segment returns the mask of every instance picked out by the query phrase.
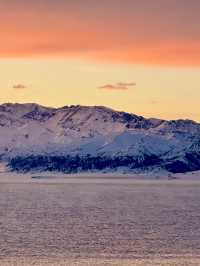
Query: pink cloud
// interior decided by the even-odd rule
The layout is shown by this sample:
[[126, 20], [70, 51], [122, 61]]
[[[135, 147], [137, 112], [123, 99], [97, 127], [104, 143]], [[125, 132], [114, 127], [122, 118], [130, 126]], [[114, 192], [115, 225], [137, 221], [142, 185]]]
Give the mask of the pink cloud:
[[23, 84], [15, 84], [17, 85], [13, 85], [13, 89], [20, 90], [26, 89], [28, 87]]
[[106, 84], [98, 87], [99, 89], [110, 90], [127, 90], [132, 86], [136, 86], [136, 83], [118, 82], [120, 83], [112, 84]]

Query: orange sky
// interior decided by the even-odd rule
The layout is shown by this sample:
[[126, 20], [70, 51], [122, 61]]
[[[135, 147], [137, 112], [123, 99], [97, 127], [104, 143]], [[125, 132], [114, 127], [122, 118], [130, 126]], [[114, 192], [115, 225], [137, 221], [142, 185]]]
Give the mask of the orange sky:
[[162, 0], [146, 1], [126, 0], [122, 2], [117, 0], [100, 1], [82, 1], [78, 0], [74, 1], [51, 1], [25, 1], [21, 0], [9, 1], [5, 3], [0, 3], [0, 28], [1, 36], [0, 57], [42, 56], [67, 56], [93, 58], [118, 61], [126, 61], [132, 63], [186, 65], [200, 65], [200, 20], [199, 16], [200, 4], [197, 0], [187, 1], [181, 0], [171, 1]]
[[[103, 0], [99, 1], [87, 0], [75, 0], [71, 1], [61, 0], [8, 0], [0, 3], [0, 71], [4, 74], [0, 81], [0, 101], [17, 101], [21, 102], [34, 101], [49, 105], [57, 105], [78, 103], [92, 105], [99, 104], [151, 116], [157, 116], [166, 118], [187, 117], [200, 120], [200, 112], [196, 101], [200, 96], [200, 15], [200, 2], [195, 0], [139, 0]], [[99, 92], [98, 87], [121, 83], [136, 82], [135, 88], [129, 88], [123, 91], [113, 89], [111, 97], [106, 91]], [[19, 91], [11, 88], [21, 84], [24, 88]], [[55, 96], [55, 86], [59, 94]], [[53, 98], [46, 99], [45, 94]], [[179, 97], [177, 105], [175, 97]], [[170, 111], [168, 105], [172, 106]]]

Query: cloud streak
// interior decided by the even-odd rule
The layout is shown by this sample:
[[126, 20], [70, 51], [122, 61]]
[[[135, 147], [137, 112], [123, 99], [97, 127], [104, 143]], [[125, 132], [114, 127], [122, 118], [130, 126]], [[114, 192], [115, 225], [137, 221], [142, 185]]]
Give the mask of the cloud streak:
[[98, 89], [105, 90], [123, 90], [121, 91], [128, 90], [130, 87], [135, 86], [136, 86], [136, 83], [130, 83], [122, 82], [118, 82], [120, 83], [112, 84], [106, 84], [102, 86], [99, 86]]
[[23, 84], [15, 84], [15, 86], [14, 84], [12, 88], [16, 90], [22, 90], [27, 88], [27, 86]]

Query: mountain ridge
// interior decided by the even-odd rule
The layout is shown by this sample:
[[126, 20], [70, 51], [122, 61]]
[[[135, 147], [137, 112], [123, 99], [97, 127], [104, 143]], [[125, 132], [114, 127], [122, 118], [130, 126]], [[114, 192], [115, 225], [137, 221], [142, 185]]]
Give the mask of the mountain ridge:
[[80, 104], [74, 105], [66, 105], [58, 107], [48, 106], [32, 102], [23, 103], [19, 103], [8, 102], [0, 104], [0, 111], [1, 109], [1, 108], [12, 107], [17, 107], [15, 106], [22, 107], [26, 107], [41, 108], [54, 111], [62, 110], [70, 108], [75, 108], [79, 107], [86, 108], [96, 108], [108, 110], [119, 113], [124, 113], [129, 115], [133, 115], [135, 116], [144, 118], [148, 120], [158, 120], [167, 122], [180, 121], [192, 122], [198, 124], [200, 124], [200, 122], [196, 121], [192, 119], [187, 118], [173, 119], [164, 119], [153, 117], [148, 117], [148, 118], [144, 116], [130, 112], [119, 110], [114, 109], [114, 108], [101, 105], [78, 105]]
[[[65, 171], [100, 170], [110, 169], [112, 171], [117, 171], [122, 168], [132, 171], [139, 168], [161, 168], [173, 172], [183, 172], [196, 170], [200, 170], [200, 123], [187, 119], [167, 120], [152, 118], [147, 118], [137, 115], [115, 110], [101, 106], [83, 106], [79, 105], [65, 106], [59, 108], [47, 107], [33, 103], [21, 104], [8, 103], [0, 105], [0, 156], [1, 160], [7, 162], [13, 170], [23, 171], [32, 170], [54, 170]], [[28, 168], [22, 166], [22, 162], [27, 162]], [[83, 166], [87, 159], [88, 169]], [[61, 167], [57, 164], [61, 158]], [[30, 166], [31, 160], [35, 167]], [[70, 169], [70, 164], [75, 166]], [[75, 164], [75, 158], [78, 160]], [[39, 162], [43, 159], [43, 163]]]

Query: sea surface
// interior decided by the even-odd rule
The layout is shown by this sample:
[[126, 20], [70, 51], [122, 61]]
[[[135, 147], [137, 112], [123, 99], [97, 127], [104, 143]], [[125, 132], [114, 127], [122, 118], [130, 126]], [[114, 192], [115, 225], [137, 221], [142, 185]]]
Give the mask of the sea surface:
[[[32, 179], [28, 176], [26, 181], [13, 177], [11, 181], [5, 177], [0, 182], [0, 265], [46, 265], [51, 262], [50, 265], [185, 265], [200, 265], [200, 181], [164, 181], [144, 180], [140, 181], [129, 178], [116, 178], [104, 179], [100, 178], [52, 179]], [[155, 260], [170, 261], [166, 264], [160, 262], [137, 264], [141, 261]], [[180, 262], [184, 258], [193, 260], [186, 264]], [[174, 259], [181, 263], [175, 264]]]

